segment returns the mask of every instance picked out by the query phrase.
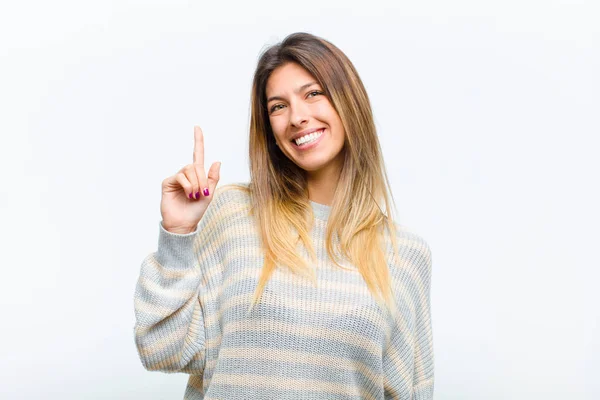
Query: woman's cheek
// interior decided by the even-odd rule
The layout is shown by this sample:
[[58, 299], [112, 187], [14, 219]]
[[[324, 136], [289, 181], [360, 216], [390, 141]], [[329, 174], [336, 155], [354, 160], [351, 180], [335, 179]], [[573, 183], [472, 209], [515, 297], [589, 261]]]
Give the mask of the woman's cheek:
[[281, 139], [282, 137], [285, 133], [285, 128], [284, 123], [283, 125], [281, 121], [273, 120], [271, 122], [271, 126], [275, 135], [276, 136]]
[[313, 110], [313, 116], [316, 118], [323, 118], [332, 113], [333, 112], [333, 108], [326, 102], [317, 102]]

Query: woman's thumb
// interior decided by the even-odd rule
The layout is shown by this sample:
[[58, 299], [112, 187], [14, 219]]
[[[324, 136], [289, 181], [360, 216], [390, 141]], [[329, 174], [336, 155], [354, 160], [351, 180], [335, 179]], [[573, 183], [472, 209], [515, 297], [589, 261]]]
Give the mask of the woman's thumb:
[[216, 162], [211, 165], [211, 166], [208, 172], [207, 178], [213, 192], [216, 185], [220, 178], [220, 170], [221, 162]]

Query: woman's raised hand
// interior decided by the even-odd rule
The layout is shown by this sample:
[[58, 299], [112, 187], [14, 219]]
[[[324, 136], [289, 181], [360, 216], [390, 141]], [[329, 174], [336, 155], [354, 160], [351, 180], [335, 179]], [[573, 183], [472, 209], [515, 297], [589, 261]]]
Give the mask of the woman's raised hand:
[[220, 162], [216, 162], [211, 165], [207, 177], [204, 167], [204, 142], [203, 133], [199, 126], [194, 126], [194, 144], [193, 163], [185, 166], [174, 175], [167, 178], [162, 182], [162, 197], [160, 206], [163, 227], [170, 232], [183, 234], [195, 231], [198, 224], [212, 200], [213, 194], [219, 180]]

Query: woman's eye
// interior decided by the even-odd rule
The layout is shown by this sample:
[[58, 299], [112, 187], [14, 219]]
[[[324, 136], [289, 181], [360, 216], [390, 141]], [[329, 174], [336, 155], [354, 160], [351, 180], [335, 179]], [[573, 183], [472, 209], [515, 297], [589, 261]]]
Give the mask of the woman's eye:
[[[276, 112], [277, 111], [284, 107], [284, 105], [282, 104], [276, 104], [270, 108], [270, 113]], [[323, 94], [323, 92], [314, 90], [308, 93], [307, 97], [314, 97], [314, 96]]]
[[271, 109], [271, 111], [270, 109], [271, 113], [279, 110], [278, 106], [279, 107], [283, 105], [279, 104], [276, 104], [278, 105], [274, 105]]

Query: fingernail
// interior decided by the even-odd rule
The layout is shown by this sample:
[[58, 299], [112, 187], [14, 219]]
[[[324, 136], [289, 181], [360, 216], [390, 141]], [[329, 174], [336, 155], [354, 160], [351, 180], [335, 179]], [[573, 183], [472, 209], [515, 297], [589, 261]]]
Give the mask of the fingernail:
[[197, 192], [195, 194], [195, 198], [198, 199], [199, 198], [199, 194], [201, 193]]
[[191, 199], [193, 199], [193, 196], [191, 192], [189, 195], [190, 200]]
[[206, 187], [203, 191], [204, 196], [209, 196], [209, 189], [207, 188]]

